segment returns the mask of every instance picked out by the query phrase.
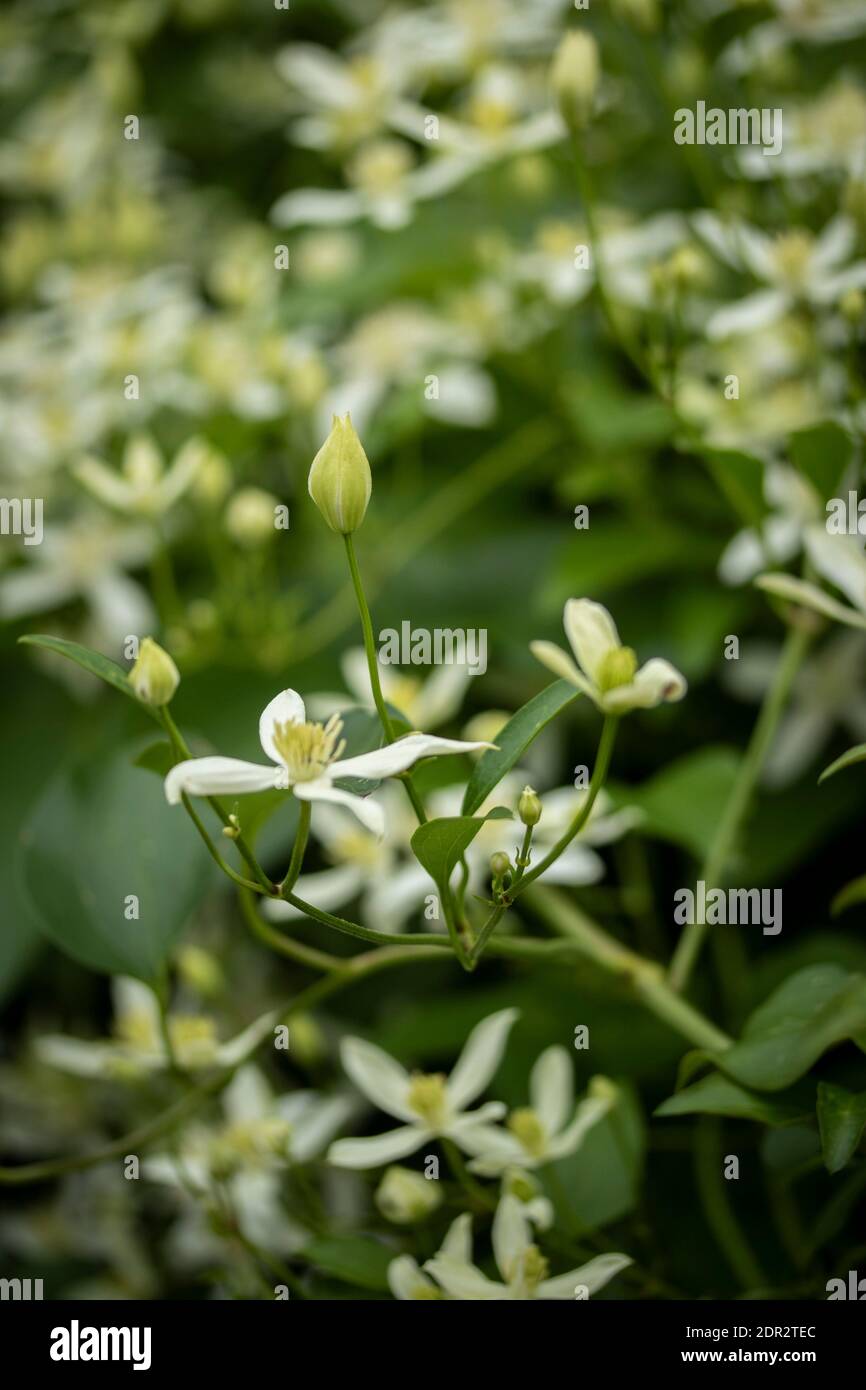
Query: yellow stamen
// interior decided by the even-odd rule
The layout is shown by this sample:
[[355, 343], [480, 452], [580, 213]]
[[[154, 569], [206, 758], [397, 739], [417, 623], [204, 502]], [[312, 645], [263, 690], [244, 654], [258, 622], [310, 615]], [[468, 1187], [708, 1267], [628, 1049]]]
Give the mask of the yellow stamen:
[[273, 741], [292, 783], [311, 781], [321, 777], [331, 763], [339, 759], [345, 747], [345, 741], [339, 739], [343, 723], [335, 713], [326, 724], [308, 722], [304, 723], [287, 722], [274, 724]]

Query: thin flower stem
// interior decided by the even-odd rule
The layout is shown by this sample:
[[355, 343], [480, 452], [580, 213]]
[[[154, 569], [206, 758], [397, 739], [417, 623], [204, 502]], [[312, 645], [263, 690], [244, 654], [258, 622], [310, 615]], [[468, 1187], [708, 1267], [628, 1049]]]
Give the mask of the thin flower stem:
[[[772, 683], [768, 689], [730, 795], [706, 858], [697, 877], [706, 884], [708, 890], [723, 886], [744, 818], [748, 812], [756, 786], [792, 686], [810, 641], [810, 635], [803, 630], [791, 628], [788, 633]], [[672, 958], [669, 971], [670, 986], [679, 991], [684, 991], [699, 956], [707, 931], [707, 923], [695, 922], [685, 927]]]
[[183, 1078], [185, 1073], [179, 1062], [172, 1038], [168, 1008], [169, 998], [169, 990], [167, 976], [163, 975], [154, 991], [157, 1002], [160, 1032], [170, 1069], [175, 1076]]
[[[167, 706], [160, 707], [159, 715], [173, 748], [178, 761], [189, 760], [191, 753]], [[264, 872], [251, 849], [247, 844], [242, 834], [239, 833], [233, 837], [238, 849], [251, 871], [267, 893], [271, 896], [275, 891], [275, 886]], [[217, 797], [208, 796], [205, 799], [217, 815], [224, 826], [229, 826], [231, 822], [229, 814]]]
[[186, 811], [192, 820], [210, 855], [224, 874], [239, 886], [258, 893], [265, 891], [259, 883], [247, 879], [240, 875], [223, 859], [194, 808], [187, 794], [182, 793], [182, 803]]
[[454, 1141], [449, 1138], [441, 1137], [440, 1142], [454, 1176], [464, 1189], [473, 1207], [489, 1211], [495, 1210], [498, 1200], [480, 1184], [469, 1171], [463, 1157]]
[[[388, 743], [394, 743], [396, 736], [394, 727], [382, 692], [371, 616], [365, 594], [351, 534], [345, 534], [344, 540], [349, 567], [361, 622], [364, 645], [374, 702]], [[399, 780], [403, 783], [420, 824], [426, 821], [426, 813], [420, 797], [407, 772]]]
[[474, 970], [478, 964], [491, 936], [506, 910], [505, 905], [499, 905], [493, 909], [480, 930], [469, 953], [469, 968]]
[[529, 866], [531, 845], [534, 828], [532, 825], [526, 825], [524, 836], [520, 851], [516, 861], [516, 865], [515, 882], [523, 878], [526, 870]]
[[311, 815], [311, 803], [299, 798], [298, 802], [300, 808], [298, 825], [290, 863], [287, 873], [280, 887], [280, 895], [284, 898], [294, 888], [301, 870], [309, 834]]
[[586, 797], [566, 831], [536, 866], [518, 878], [505, 895], [504, 901], [507, 906], [534, 881], [540, 877], [563, 852], [586, 824], [598, 795], [606, 779], [614, 746], [619, 723], [619, 717], [608, 715], [604, 721], [592, 776]]
[[738, 1223], [729, 1199], [728, 1188], [723, 1172], [721, 1123], [714, 1117], [700, 1117], [695, 1134], [695, 1169], [698, 1189], [707, 1221], [719, 1246], [744, 1290], [749, 1291], [766, 1287], [767, 1280]]
[[272, 950], [311, 968], [329, 973], [343, 969], [345, 962], [337, 957], [300, 943], [276, 930], [264, 921], [256, 909], [255, 902], [249, 891], [243, 890], [238, 895], [243, 915], [250, 929], [256, 937]]

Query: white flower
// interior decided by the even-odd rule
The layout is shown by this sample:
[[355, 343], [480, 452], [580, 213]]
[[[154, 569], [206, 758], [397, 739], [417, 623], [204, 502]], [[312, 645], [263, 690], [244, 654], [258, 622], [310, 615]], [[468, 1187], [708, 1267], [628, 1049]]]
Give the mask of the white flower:
[[695, 228], [717, 255], [733, 268], [747, 271], [767, 287], [711, 314], [706, 323], [706, 334], [712, 339], [725, 338], [733, 334], [754, 331], [777, 321], [803, 301], [817, 309], [836, 304], [846, 290], [866, 286], [866, 260], [846, 265], [858, 239], [854, 220], [841, 215], [831, 220], [817, 238], [804, 228], [793, 228], [774, 237], [744, 223], [726, 224], [715, 214], [704, 209], [694, 216]]
[[149, 435], [137, 434], [129, 439], [124, 450], [121, 469], [119, 473], [94, 456], [86, 456], [73, 465], [71, 472], [93, 496], [111, 508], [125, 514], [156, 518], [167, 512], [191, 487], [210, 451], [204, 439], [192, 438], [180, 449], [167, 470], [162, 453]]
[[744, 583], [754, 578], [771, 561], [785, 564], [800, 551], [805, 526], [820, 514], [820, 501], [814, 489], [796, 469], [774, 462], [765, 466], [763, 484], [764, 496], [771, 509], [762, 522], [760, 529], [749, 527], [738, 532], [726, 547], [719, 560], [718, 573], [723, 582], [732, 585]]
[[341, 778], [380, 779], [398, 775], [423, 757], [469, 752], [483, 745], [415, 733], [372, 752], [341, 760], [344, 745], [340, 740], [341, 722], [336, 714], [325, 724], [307, 722], [304, 701], [296, 691], [286, 688], [267, 705], [259, 720], [259, 738], [265, 754], [273, 760], [270, 766], [219, 756], [187, 760], [173, 767], [165, 779], [165, 791], [169, 804], [178, 804], [183, 795], [236, 795], [276, 788], [289, 788], [300, 800], [332, 802], [347, 806], [374, 834], [384, 833], [384, 817], [380, 805], [334, 785]]
[[866, 629], [866, 557], [861, 539], [852, 535], [829, 533], [824, 525], [816, 524], [806, 528], [804, 535], [805, 549], [811, 564], [821, 577], [843, 592], [850, 602], [845, 605], [815, 584], [784, 573], [764, 573], [755, 580], [757, 587], [791, 602], [813, 610], [828, 618], [851, 627]]
[[500, 1200], [493, 1222], [492, 1239], [495, 1260], [503, 1282], [492, 1281], [475, 1266], [465, 1252], [441, 1251], [424, 1265], [449, 1298], [462, 1301], [549, 1300], [569, 1300], [594, 1294], [633, 1261], [628, 1256], [618, 1253], [598, 1256], [581, 1267], [551, 1278], [548, 1274], [548, 1263], [532, 1239], [532, 1229], [522, 1204], [515, 1196], [507, 1195]]
[[565, 606], [563, 622], [566, 634], [577, 662], [555, 644], [544, 641], [531, 642], [532, 654], [558, 676], [568, 680], [584, 693], [605, 713], [620, 714], [636, 708], [653, 708], [663, 701], [678, 701], [685, 695], [687, 687], [684, 677], [666, 660], [654, 657], [639, 669], [634, 650], [621, 646], [616, 627], [610, 614], [602, 605], [587, 599], [569, 599]]
[[[794, 782], [811, 766], [838, 724], [858, 743], [866, 739], [866, 694], [863, 687], [866, 674], [866, 639], [861, 632], [837, 632], [816, 654], [805, 662], [795, 678], [788, 710], [783, 716], [766, 760], [762, 781], [766, 786], [781, 788]], [[743, 648], [739, 660], [730, 664], [726, 682], [734, 694], [744, 699], [763, 700], [778, 667], [780, 648], [757, 645]]]
[[355, 1036], [344, 1040], [341, 1051], [344, 1068], [361, 1091], [379, 1108], [405, 1122], [400, 1128], [372, 1137], [336, 1140], [327, 1157], [336, 1166], [364, 1169], [390, 1163], [409, 1155], [434, 1138], [448, 1138], [465, 1149], [476, 1128], [502, 1116], [505, 1108], [500, 1102], [490, 1102], [471, 1112], [465, 1108], [486, 1088], [498, 1066], [518, 1010], [509, 1008], [488, 1016], [473, 1029], [449, 1078], [441, 1074], [409, 1073], [383, 1050]]
[[506, 1128], [490, 1125], [478, 1126], [465, 1145], [475, 1156], [470, 1164], [471, 1169], [486, 1176], [500, 1175], [511, 1167], [533, 1169], [575, 1152], [580, 1146], [586, 1133], [608, 1113], [614, 1104], [615, 1093], [610, 1083], [599, 1077], [591, 1082], [588, 1094], [575, 1108], [572, 1066], [568, 1053], [563, 1047], [554, 1045], [544, 1051], [533, 1068], [530, 1079], [530, 1106], [512, 1111], [508, 1118]]
[[[428, 1301], [441, 1300], [447, 1297], [422, 1270], [411, 1255], [402, 1255], [390, 1262], [388, 1269], [388, 1280], [391, 1291], [396, 1299], [403, 1301]], [[470, 1263], [472, 1254], [471, 1235], [471, 1216], [464, 1212], [452, 1223], [443, 1241], [437, 1256], [452, 1259], [462, 1264]]]
[[317, 1157], [351, 1111], [351, 1104], [344, 1096], [324, 1097], [308, 1089], [275, 1097], [265, 1077], [255, 1066], [242, 1066], [223, 1093], [224, 1124], [212, 1127], [193, 1125], [184, 1131], [179, 1150], [146, 1157], [141, 1164], [143, 1178], [174, 1188], [187, 1208], [173, 1234], [173, 1246], [184, 1264], [211, 1260], [225, 1255], [208, 1224], [204, 1204], [211, 1199], [215, 1182], [222, 1183], [229, 1208], [245, 1237], [259, 1247], [278, 1253], [293, 1253], [309, 1239], [309, 1233], [285, 1213], [280, 1198], [283, 1170], [293, 1164], [304, 1164]]
[[[144, 1074], [167, 1069], [171, 1064], [164, 1040], [156, 997], [150, 988], [138, 980], [123, 976], [112, 979], [113, 1022], [114, 1040], [85, 1040], [59, 1035], [48, 1035], [37, 1040], [35, 1047], [38, 1057], [49, 1065], [78, 1076], [111, 1079], [136, 1079]], [[206, 1015], [168, 1014], [168, 1031], [177, 1061], [185, 1069], [233, 1066], [271, 1031], [276, 1015], [270, 1012], [263, 1015], [229, 1042], [219, 1044], [213, 1019]]]

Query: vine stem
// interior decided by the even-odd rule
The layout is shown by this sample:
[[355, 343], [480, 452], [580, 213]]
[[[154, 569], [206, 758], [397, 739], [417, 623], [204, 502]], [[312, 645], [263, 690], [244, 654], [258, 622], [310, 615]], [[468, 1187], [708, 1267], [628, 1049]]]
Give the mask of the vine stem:
[[308, 840], [312, 810], [311, 803], [302, 799], [298, 798], [299, 812], [299, 819], [290, 864], [285, 877], [280, 887], [280, 896], [284, 898], [294, 887], [300, 874]]
[[[707, 855], [697, 877], [707, 885], [707, 889], [722, 887], [730, 866], [737, 839], [793, 683], [810, 641], [810, 635], [804, 630], [791, 628], [788, 633], [772, 683], [767, 692], [734, 784]], [[693, 922], [685, 927], [671, 960], [668, 978], [673, 989], [681, 991], [686, 988], [706, 937], [706, 922]]]
[[[351, 533], [343, 536], [353, 586], [360, 616], [364, 645], [374, 702], [388, 743], [394, 743], [396, 736], [394, 728], [382, 691], [371, 616], [364, 590]], [[427, 818], [423, 803], [408, 773], [400, 777], [420, 824], [424, 823]]]
[[619, 723], [619, 717], [609, 715], [605, 719], [603, 726], [590, 785], [583, 803], [564, 833], [551, 849], [537, 864], [522, 875], [505, 894], [506, 905], [512, 901], [547, 870], [552, 863], [557, 860], [587, 822], [598, 795], [607, 777]]

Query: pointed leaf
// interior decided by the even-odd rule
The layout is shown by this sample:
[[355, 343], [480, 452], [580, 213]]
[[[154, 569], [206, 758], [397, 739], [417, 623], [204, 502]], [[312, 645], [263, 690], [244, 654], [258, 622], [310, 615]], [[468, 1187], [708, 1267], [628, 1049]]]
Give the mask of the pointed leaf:
[[836, 1173], [845, 1167], [856, 1151], [866, 1128], [866, 1091], [856, 1094], [840, 1086], [822, 1082], [818, 1084], [817, 1107], [817, 1117], [826, 1167], [830, 1173]]
[[119, 665], [103, 655], [80, 644], [53, 636], [38, 634], [26, 634], [18, 639], [21, 644], [37, 646], [50, 651], [54, 651], [72, 661], [86, 671], [102, 680], [132, 700], [155, 719], [159, 719], [154, 708], [139, 700], [128, 680], [126, 672]]
[[559, 680], [547, 687], [517, 711], [496, 736], [497, 747], [486, 751], [475, 765], [465, 792], [462, 809], [464, 815], [472, 815], [521, 756], [525, 750], [551, 720], [577, 698], [580, 692], [566, 680]]
[[511, 819], [511, 812], [502, 807], [496, 807], [484, 817], [465, 816], [441, 818], [427, 822], [419, 827], [412, 836], [412, 848], [417, 859], [430, 875], [441, 892], [445, 892], [454, 868], [485, 822], [492, 819]]
[[866, 760], [866, 743], [852, 747], [848, 750], [822, 771], [818, 780], [819, 784], [844, 769], [855, 764]]

